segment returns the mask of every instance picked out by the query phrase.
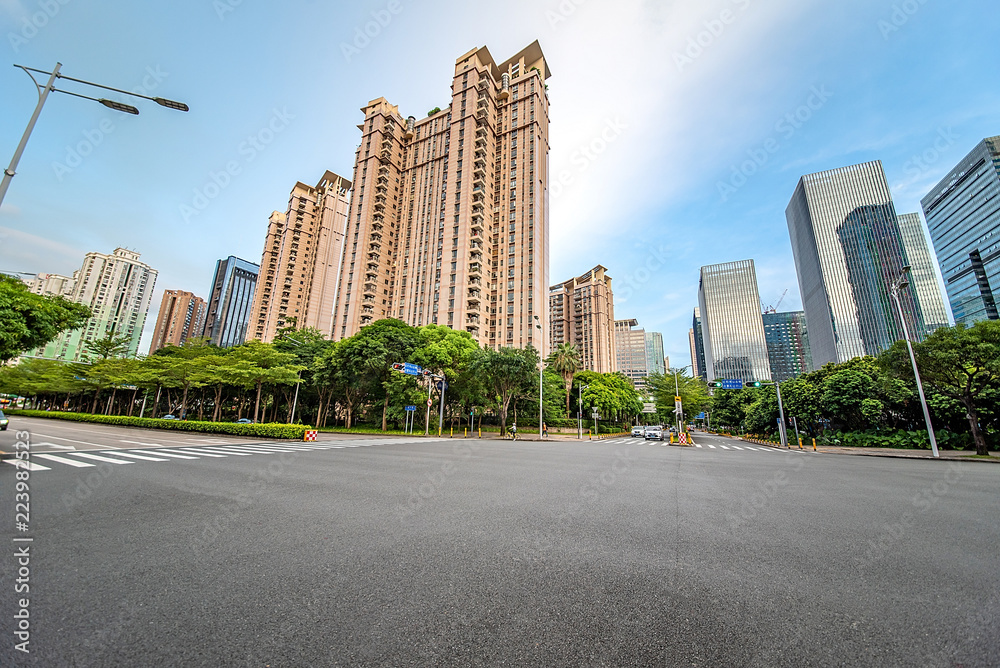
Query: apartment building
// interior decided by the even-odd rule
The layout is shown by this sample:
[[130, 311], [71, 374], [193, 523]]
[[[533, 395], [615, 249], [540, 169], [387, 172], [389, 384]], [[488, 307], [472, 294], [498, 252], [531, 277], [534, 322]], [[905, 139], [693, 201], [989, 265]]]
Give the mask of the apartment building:
[[581, 369], [604, 373], [613, 372], [617, 369], [615, 351], [614, 307], [611, 276], [607, 276], [605, 267], [598, 265], [583, 275], [550, 287], [549, 292], [549, 343], [552, 350], [564, 343], [575, 345], [580, 354]]

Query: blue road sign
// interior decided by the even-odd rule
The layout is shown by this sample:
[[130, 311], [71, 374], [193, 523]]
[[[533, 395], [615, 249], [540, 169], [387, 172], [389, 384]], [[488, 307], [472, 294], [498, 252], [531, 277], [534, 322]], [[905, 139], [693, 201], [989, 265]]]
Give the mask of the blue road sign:
[[743, 381], [739, 379], [722, 379], [722, 389], [738, 390], [743, 389]]
[[448, 386], [447, 382], [442, 380], [440, 380], [435, 382], [435, 388], [439, 390], [440, 392], [443, 388], [443, 390], [447, 390]]
[[405, 411], [414, 411], [416, 410], [416, 406], [415, 405], [405, 406]]
[[418, 365], [410, 363], [404, 363], [403, 373], [416, 376], [421, 375], [423, 369]]
[[705, 419], [705, 414], [704, 412], [700, 412], [695, 418], [696, 419]]

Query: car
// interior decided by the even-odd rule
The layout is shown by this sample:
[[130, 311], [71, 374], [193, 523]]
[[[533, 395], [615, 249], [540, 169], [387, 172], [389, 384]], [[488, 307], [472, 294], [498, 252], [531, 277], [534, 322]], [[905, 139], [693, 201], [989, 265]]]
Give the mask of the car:
[[241, 418], [237, 420], [234, 422], [237, 424], [252, 424], [255, 422], [251, 419], [247, 418]]
[[168, 420], [177, 420], [181, 419], [171, 414], [166, 414], [168, 415], [164, 415], [161, 419]]
[[1, 410], [0, 412], [0, 431], [6, 431], [8, 427], [9, 420]]
[[663, 430], [659, 427], [646, 427], [644, 434], [644, 440], [664, 440]]
[[643, 437], [645, 432], [645, 427], [641, 426], [637, 426], [632, 428], [631, 435], [633, 437]]

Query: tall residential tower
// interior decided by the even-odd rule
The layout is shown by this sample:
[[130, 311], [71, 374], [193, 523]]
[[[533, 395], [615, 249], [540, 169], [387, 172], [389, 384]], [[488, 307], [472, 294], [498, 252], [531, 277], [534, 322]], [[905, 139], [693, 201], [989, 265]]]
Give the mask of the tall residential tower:
[[213, 344], [222, 347], [230, 347], [242, 344], [246, 340], [259, 270], [258, 265], [230, 255], [224, 260], [220, 259], [217, 263], [208, 302], [208, 308], [203, 335]]
[[483, 345], [524, 347], [530, 344], [547, 354], [548, 336], [537, 336], [532, 317], [548, 323], [548, 102], [545, 81], [551, 74], [537, 41], [498, 65], [485, 47], [471, 50], [456, 60], [449, 107], [432, 109], [425, 118], [405, 117], [383, 97], [362, 107], [361, 141], [355, 157], [354, 184], [333, 334], [336, 339], [352, 336], [363, 326], [381, 318], [394, 317], [416, 326], [435, 323], [467, 331]]
[[270, 217], [246, 339], [270, 342], [283, 327], [316, 328], [329, 338], [333, 333], [333, 311], [340, 267], [343, 255], [344, 233], [352, 183], [328, 170], [314, 188], [298, 181], [291, 192], [288, 206], [285, 214], [275, 211]]
[[149, 351], [150, 355], [160, 348], [171, 345], [180, 346], [190, 339], [202, 336], [206, 309], [206, 304], [204, 300], [190, 292], [175, 290], [166, 290], [163, 295]]
[[563, 343], [575, 345], [580, 354], [581, 369], [604, 373], [616, 371], [613, 292], [611, 287], [612, 279], [606, 275], [606, 269], [599, 265], [583, 275], [549, 288], [549, 341], [552, 349]]

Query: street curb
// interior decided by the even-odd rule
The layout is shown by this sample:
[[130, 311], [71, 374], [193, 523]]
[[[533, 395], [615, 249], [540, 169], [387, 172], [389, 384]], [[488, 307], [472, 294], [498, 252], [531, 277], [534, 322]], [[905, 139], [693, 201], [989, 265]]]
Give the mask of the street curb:
[[[867, 452], [860, 450], [853, 452], [830, 451], [818, 450], [813, 453], [815, 454], [888, 458], [918, 460], [975, 462], [990, 463], [996, 464], [1000, 463], [1000, 457], [994, 457], [990, 459], [980, 459], [969, 456], [941, 457], [936, 458], [931, 455], [916, 455], [879, 452]], [[777, 451], [794, 451], [798, 448], [782, 448], [778, 446], [764, 444], [755, 442], [756, 445], [767, 447]], [[716, 434], [718, 437], [744, 441], [744, 439], [737, 437], [726, 437]], [[802, 448], [801, 452], [809, 452], [810, 448]]]

